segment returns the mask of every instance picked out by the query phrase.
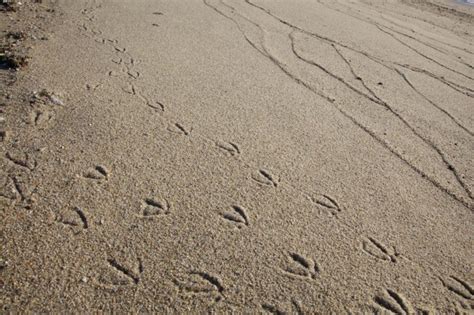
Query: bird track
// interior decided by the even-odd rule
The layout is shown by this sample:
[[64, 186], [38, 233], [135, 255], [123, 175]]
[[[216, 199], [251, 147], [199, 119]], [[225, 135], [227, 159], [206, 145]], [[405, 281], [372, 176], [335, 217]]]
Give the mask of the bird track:
[[303, 256], [297, 253], [291, 252], [288, 255], [288, 266], [283, 269], [284, 272], [293, 276], [299, 277], [301, 278], [316, 279], [320, 272], [319, 266], [311, 259]]
[[226, 212], [223, 214], [223, 218], [229, 221], [233, 224], [237, 225], [239, 229], [243, 226], [249, 226], [249, 220], [247, 215], [247, 211], [243, 208], [239, 206], [232, 206], [232, 212]]

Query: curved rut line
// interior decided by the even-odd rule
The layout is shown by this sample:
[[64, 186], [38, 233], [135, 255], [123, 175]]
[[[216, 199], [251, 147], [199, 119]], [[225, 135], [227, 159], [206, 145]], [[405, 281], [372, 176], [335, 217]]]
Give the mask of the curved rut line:
[[474, 78], [456, 70], [446, 66], [434, 59], [428, 56], [404, 42], [391, 33], [387, 31], [382, 29], [379, 25], [375, 25], [380, 31], [388, 35], [394, 39], [402, 45], [406, 47], [414, 52], [419, 55], [432, 62], [433, 62], [438, 65], [445, 69], [455, 73], [464, 77], [471, 80], [474, 80]]
[[292, 32], [289, 36], [292, 46], [292, 50], [295, 56], [300, 60], [306, 63], [316, 67], [320, 69], [326, 73], [330, 76], [342, 83], [353, 91], [358, 94], [370, 101], [377, 104], [382, 106], [391, 113], [399, 120], [416, 136], [435, 151], [441, 158], [444, 163], [447, 167], [453, 174], [458, 182], [472, 200], [473, 196], [472, 193], [464, 182], [461, 178], [456, 168], [450, 163], [445, 155], [433, 142], [422, 135], [404, 118], [394, 109], [386, 102], [377, 97], [376, 99], [373, 98], [360, 91], [347, 82], [342, 78], [332, 73], [325, 68], [321, 65], [311, 60], [305, 58], [298, 53], [295, 47], [295, 39]]
[[[275, 15], [265, 8], [253, 3], [249, 0], [245, 0], [246, 3], [264, 12], [269, 15], [283, 24], [300, 31], [305, 34], [316, 38], [324, 41], [330, 43], [337, 45], [362, 55], [366, 57], [380, 65], [390, 70], [393, 70], [393, 68], [385, 63], [400, 65], [399, 64], [384, 60], [377, 57], [371, 55], [366, 52], [359, 50], [327, 37], [308, 31], [297, 26]], [[458, 89], [459, 88], [461, 89], [470, 90], [469, 88], [460, 85], [439, 77], [426, 70], [421, 69], [423, 74], [431, 74], [430, 76], [438, 80], [442, 83], [459, 92], [470, 97], [474, 97], [474, 95]], [[405, 66], [411, 67], [409, 64]], [[453, 85], [457, 86], [457, 88], [453, 87]]]
[[[456, 73], [465, 76], [465, 74], [457, 71], [457, 70], [447, 67], [446, 67], [430, 57], [424, 55], [419, 52], [414, 48], [406, 43], [397, 38], [394, 37], [393, 34], [388, 33], [380, 29], [382, 27], [400, 35], [407, 37], [422, 44], [448, 56], [451, 56], [445, 51], [440, 48], [428, 43], [426, 43], [413, 36], [404, 33], [379, 23], [370, 17], [363, 18], [336, 8], [331, 7], [327, 4], [323, 3], [321, 0], [317, 0], [319, 4], [331, 10], [333, 10], [347, 16], [351, 17], [360, 21], [376, 27], [383, 32], [393, 37], [403, 45], [407, 47], [431, 61], [432, 61], [443, 67]], [[474, 68], [473, 66], [461, 60], [456, 59], [455, 62], [457, 62], [472, 69]], [[472, 80], [474, 78], [468, 77]]]
[[[372, 7], [373, 10], [380, 14], [380, 18], [388, 22], [389, 23], [404, 29], [411, 32], [419, 34], [421, 36], [439, 43], [461, 51], [465, 52], [469, 54], [474, 55], [474, 53], [467, 49], [440, 40], [419, 32], [416, 32], [415, 30], [404, 25], [402, 25], [384, 16], [385, 15], [391, 17], [389, 18], [398, 19], [398, 16], [409, 17], [407, 18], [414, 19], [419, 20], [419, 19], [405, 15], [399, 13], [399, 12], [387, 10], [386, 11], [382, 11], [375, 7]], [[337, 3], [348, 8], [348, 10], [354, 12], [354, 10], [346, 3], [342, 2], [342, 3], [338, 0]], [[464, 42], [463, 38], [457, 38], [465, 44], [472, 47], [472, 44]], [[435, 26], [438, 28], [447, 31], [451, 32], [451, 31], [439, 26]], [[317, 0], [322, 4], [328, 6], [327, 4], [320, 2], [323, 0]], [[367, 6], [366, 4], [363, 5]]]
[[[446, 193], [469, 209], [473, 208], [469, 203], [446, 188], [437, 181], [429, 176], [420, 169], [413, 165], [400, 154], [396, 153], [384, 140], [380, 138], [366, 127], [362, 125], [352, 116], [335, 104], [333, 99], [312, 87], [302, 80], [296, 77], [277, 60], [266, 51], [269, 58], [286, 74], [291, 78], [311, 91], [327, 100], [332, 104], [345, 116], [349, 118], [354, 123], [361, 128], [380, 143], [392, 153], [408, 165], [420, 175], [431, 183], [436, 187]], [[319, 68], [339, 81], [343, 83], [355, 92], [375, 103], [383, 106], [398, 118], [418, 137], [435, 151], [439, 155], [443, 162], [453, 174], [457, 181], [472, 201], [473, 194], [462, 180], [457, 171], [446, 158], [443, 152], [438, 148], [429, 140], [420, 135], [410, 124], [387, 104], [383, 101], [379, 101], [354, 88], [339, 77], [332, 74], [326, 69], [320, 65], [313, 62], [313, 65]], [[245, 0], [246, 3], [264, 12], [294, 30], [297, 30], [305, 34], [312, 34], [280, 18], [261, 6], [254, 4], [249, 0]], [[324, 36], [314, 35], [318, 38], [325, 40]], [[337, 43], [330, 39], [330, 42]]]
[[421, 73], [435, 79], [441, 83], [462, 94], [471, 98], [474, 98], [474, 94], [472, 94], [468, 92], [472, 92], [474, 93], [474, 89], [471, 89], [450, 81], [444, 78], [438, 76], [427, 70], [419, 68], [406, 64], [394, 63], [397, 66], [416, 72]]
[[340, 57], [348, 67], [350, 71], [354, 78], [359, 79], [361, 83], [364, 87], [373, 97], [379, 101], [381, 101], [381, 100], [365, 82], [363, 79], [356, 74], [354, 69], [350, 63], [347, 58], [345, 58], [343, 54], [340, 51], [335, 45], [332, 45], [335, 51]]
[[[400, 75], [403, 79], [416, 93], [422, 97], [433, 106], [449, 117], [453, 122], [470, 135], [474, 137], [474, 133], [466, 127], [456, 118], [446, 110], [432, 101], [425, 95], [415, 88], [413, 84], [408, 79], [399, 69], [393, 68], [393, 71]], [[355, 72], [351, 64], [337, 48], [333, 44], [333, 47], [338, 54], [344, 61], [348, 66], [354, 78], [360, 78], [361, 83], [370, 94], [375, 98], [382, 102], [383, 102], [365, 83], [363, 79], [358, 76]]]
[[[445, 45], [454, 49], [456, 49], [469, 54], [472, 55], [474, 55], [474, 53], [469, 50], [465, 48], [460, 47], [437, 39], [429, 36], [418, 32], [416, 33], [430, 40], [431, 40], [435, 41], [442, 45]], [[382, 19], [388, 22], [401, 28], [403, 28], [409, 31], [416, 32], [412, 29], [406, 27], [402, 25], [390, 20], [383, 16], [381, 16]]]
[[471, 136], [474, 136], [474, 134], [471, 130], [466, 127], [456, 118], [447, 111], [440, 106], [435, 103], [417, 89], [413, 84], [406, 76], [404, 73], [397, 69], [396, 70], [399, 74], [414, 91], [422, 97], [433, 106], [435, 107], [442, 112], [447, 116], [457, 125]]
[[[393, 32], [405, 37], [409, 38], [421, 44], [431, 48], [449, 57], [450, 57], [450, 53], [446, 51], [429, 43], [427, 43], [415, 37], [396, 30], [392, 28], [378, 24], [376, 24], [382, 26]], [[474, 66], [468, 63], [461, 59], [455, 59], [455, 61], [471, 69], [474, 69]]]
[[[288, 26], [297, 28], [306, 34], [321, 39], [325, 39], [329, 40], [338, 45], [352, 51], [363, 55], [375, 62], [385, 67], [390, 70], [394, 70], [396, 69], [385, 64], [385, 62], [404, 67], [408, 67], [414, 71], [416, 71], [412, 69], [418, 69], [418, 72], [422, 73], [431, 77], [446, 85], [456, 91], [460, 93], [470, 97], [474, 97], [474, 95], [468, 92], [474, 92], [474, 90], [454, 82], [449, 81], [443, 77], [438, 76], [425, 69], [421, 69], [408, 65], [403, 65], [396, 63], [380, 59], [376, 57], [372, 56], [365, 52], [353, 48], [336, 41], [326, 38], [314, 33], [309, 32], [298, 27], [294, 25], [287, 23]], [[284, 24], [283, 20], [275, 16], [270, 12], [264, 8], [261, 8], [261, 10], [265, 10], [266, 13], [271, 15], [278, 20]], [[327, 5], [323, 4], [320, 0], [317, 1], [327, 7]], [[252, 5], [249, 1], [248, 3]], [[470, 65], [467, 66], [471, 67]]]

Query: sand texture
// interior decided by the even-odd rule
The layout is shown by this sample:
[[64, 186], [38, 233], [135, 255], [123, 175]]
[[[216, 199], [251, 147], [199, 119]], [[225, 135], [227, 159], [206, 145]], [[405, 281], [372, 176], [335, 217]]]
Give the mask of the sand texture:
[[187, 1], [145, 0], [58, 0], [42, 19], [30, 12], [8, 12], [11, 18], [25, 13], [30, 24], [43, 23], [48, 38], [32, 42], [28, 65], [0, 78], [12, 81], [2, 86], [0, 172], [0, 312], [99, 312], [327, 314], [473, 314], [474, 301], [474, 7], [452, 1], [378, 0], [191, 0]]

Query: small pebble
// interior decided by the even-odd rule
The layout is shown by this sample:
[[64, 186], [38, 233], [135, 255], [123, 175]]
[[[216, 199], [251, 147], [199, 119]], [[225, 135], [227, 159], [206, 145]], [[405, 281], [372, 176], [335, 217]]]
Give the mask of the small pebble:
[[0, 142], [6, 141], [7, 140], [9, 136], [9, 132], [4, 130], [0, 130]]
[[0, 260], [0, 269], [6, 268], [9, 264], [9, 262], [5, 260], [1, 259]]
[[57, 96], [53, 95], [49, 96], [49, 98], [53, 104], [57, 105], [64, 106], [64, 104]]

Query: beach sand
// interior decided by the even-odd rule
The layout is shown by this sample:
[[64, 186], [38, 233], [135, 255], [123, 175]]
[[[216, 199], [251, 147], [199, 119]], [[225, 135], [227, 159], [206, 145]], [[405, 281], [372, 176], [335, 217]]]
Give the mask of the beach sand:
[[38, 4], [26, 3], [16, 12], [0, 12], [2, 28], [24, 25], [48, 35], [42, 40], [27, 39], [18, 45], [30, 46], [28, 64], [18, 71], [2, 70], [0, 177], [0, 312], [104, 312], [324, 314], [328, 313], [467, 314], [474, 312], [474, 109], [474, 7], [453, 1], [207, 0], [177, 1], [80, 0]]

